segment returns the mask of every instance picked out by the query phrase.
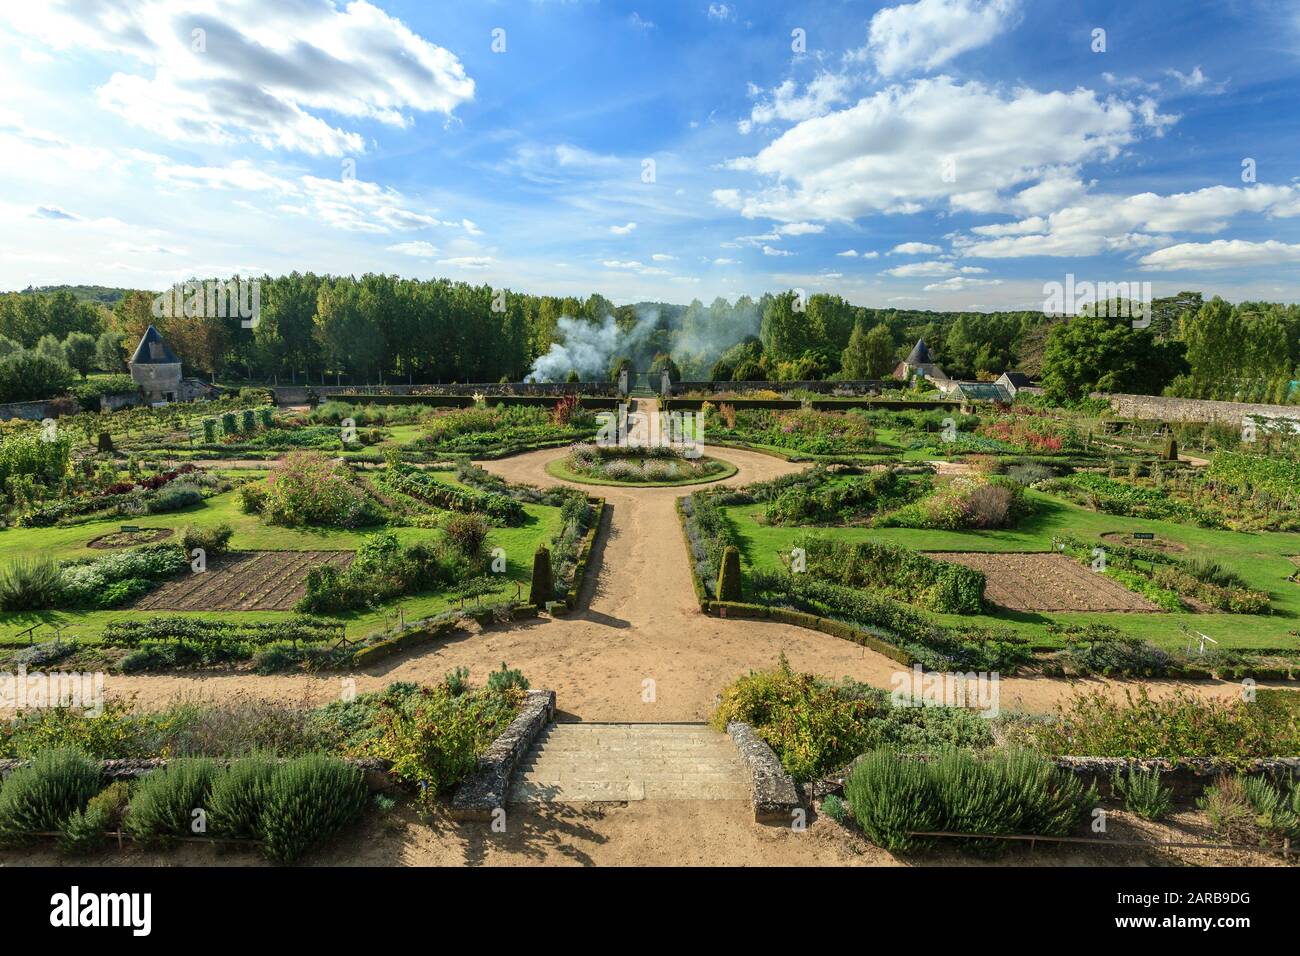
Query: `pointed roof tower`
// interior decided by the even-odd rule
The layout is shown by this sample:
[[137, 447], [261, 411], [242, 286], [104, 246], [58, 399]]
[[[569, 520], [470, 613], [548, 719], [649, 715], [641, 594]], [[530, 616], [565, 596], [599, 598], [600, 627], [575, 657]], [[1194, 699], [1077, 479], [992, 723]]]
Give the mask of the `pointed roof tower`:
[[935, 363], [923, 339], [919, 339], [906, 360], [906, 364], [914, 366], [931, 365]]
[[150, 324], [140, 341], [131, 361], [131, 365], [179, 364], [181, 360], [177, 357], [155, 326]]

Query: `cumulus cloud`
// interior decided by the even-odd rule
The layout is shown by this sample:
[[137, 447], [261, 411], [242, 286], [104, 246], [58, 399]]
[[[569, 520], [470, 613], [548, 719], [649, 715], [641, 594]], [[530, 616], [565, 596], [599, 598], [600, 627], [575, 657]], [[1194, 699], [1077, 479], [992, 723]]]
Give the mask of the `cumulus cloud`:
[[867, 47], [855, 54], [855, 58], [870, 58], [881, 75], [888, 76], [921, 70], [932, 70], [965, 52], [984, 46], [1019, 22], [1019, 0], [918, 0], [918, 2], [882, 9], [870, 21]]
[[145, 68], [142, 72], [116, 72], [96, 92], [97, 102], [133, 124], [173, 140], [221, 144], [247, 139], [266, 148], [334, 156], [365, 151], [364, 137], [321, 118], [321, 113], [406, 127], [413, 122], [411, 113], [450, 113], [474, 95], [474, 83], [455, 54], [413, 33], [405, 24], [364, 0], [338, 6], [331, 0], [296, 0], [271, 4], [261, 0], [224, 0], [219, 9], [206, 0], [50, 0], [37, 4], [6, 4], [0, 21], [59, 50], [83, 48], [129, 57]]
[[1141, 268], [1148, 271], [1173, 271], [1267, 266], [1300, 263], [1300, 244], [1288, 244], [1273, 240], [1258, 242], [1239, 240], [1216, 240], [1204, 243], [1180, 243], [1149, 253], [1140, 260]]
[[965, 257], [1010, 258], [1030, 256], [1052, 256], [1063, 257], [1151, 249], [1172, 244], [1171, 235], [1182, 232], [1215, 233], [1224, 230], [1232, 217], [1244, 213], [1264, 214], [1278, 219], [1300, 215], [1300, 186], [1258, 185], [1243, 187], [1214, 186], [1192, 192], [1166, 195], [1146, 193], [1125, 197], [1092, 193], [1045, 217], [1037, 216], [1006, 224], [980, 226], [970, 230], [980, 238], [958, 237], [953, 244]]
[[960, 274], [968, 275], [986, 273], [987, 269], [971, 266], [959, 267], [950, 262], [936, 261], [931, 262], [911, 263], [885, 270], [884, 274], [902, 278], [911, 277], [939, 277]]
[[[754, 104], [749, 118], [738, 123], [738, 129], [743, 134], [747, 134], [756, 127], [768, 125], [776, 121], [797, 122], [823, 115], [834, 105], [846, 100], [850, 83], [846, 75], [823, 72], [807, 84], [803, 93], [799, 95], [795, 82], [789, 78], [769, 92], [769, 98]], [[761, 95], [762, 91], [751, 89], [752, 94]]]
[[1006, 92], [977, 82], [959, 83], [947, 76], [887, 87], [849, 107], [798, 123], [753, 156], [731, 160], [729, 168], [768, 177], [773, 183], [747, 195], [736, 189], [714, 190], [714, 202], [744, 215], [784, 221], [849, 221], [875, 213], [911, 213], [947, 201], [954, 209], [983, 195], [987, 207], [997, 208], [1004, 190], [1029, 187], [1048, 179], [1068, 182], [1062, 173], [1086, 161], [1112, 159], [1154, 122], [1169, 119], [1113, 95], [1103, 100], [1089, 89], [1042, 93], [1023, 87]]
[[610, 233], [616, 235], [628, 235], [635, 230], [637, 226], [637, 222], [629, 222], [624, 225], [614, 225], [609, 227]]
[[923, 291], [931, 292], [946, 291], [959, 291], [971, 288], [1002, 285], [1001, 280], [993, 279], [976, 279], [963, 276], [955, 276], [940, 282], [928, 284], [923, 287]]
[[943, 251], [941, 248], [935, 245], [918, 242], [908, 242], [897, 245], [890, 250], [888, 254], [893, 255], [937, 254]]

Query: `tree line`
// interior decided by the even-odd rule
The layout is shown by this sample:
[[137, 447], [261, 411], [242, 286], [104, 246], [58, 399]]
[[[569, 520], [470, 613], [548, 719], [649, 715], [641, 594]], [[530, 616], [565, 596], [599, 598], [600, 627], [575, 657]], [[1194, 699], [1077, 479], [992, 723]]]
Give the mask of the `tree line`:
[[156, 324], [191, 374], [228, 382], [380, 384], [521, 381], [565, 336], [562, 317], [599, 327], [613, 320], [618, 332], [595, 375], [614, 377], [626, 366], [687, 380], [886, 379], [920, 337], [951, 378], [990, 380], [1024, 364], [1056, 400], [1073, 401], [1094, 390], [1267, 401], [1292, 399], [1299, 357], [1300, 306], [1257, 302], [1229, 303], [1189, 291], [1152, 302], [1149, 326], [1087, 314], [1066, 320], [1029, 310], [980, 313], [870, 308], [824, 293], [806, 298], [793, 291], [686, 305], [650, 301], [616, 306], [598, 292], [584, 298], [541, 296], [444, 279], [416, 280], [385, 275], [337, 276], [297, 273], [260, 279], [260, 314], [249, 324], [238, 316], [156, 315], [154, 291], [93, 289], [93, 297], [79, 297], [74, 287], [0, 295], [0, 364], [11, 363], [9, 377], [0, 369], [0, 400], [49, 396], [49, 389], [95, 372], [119, 373], [148, 324]]

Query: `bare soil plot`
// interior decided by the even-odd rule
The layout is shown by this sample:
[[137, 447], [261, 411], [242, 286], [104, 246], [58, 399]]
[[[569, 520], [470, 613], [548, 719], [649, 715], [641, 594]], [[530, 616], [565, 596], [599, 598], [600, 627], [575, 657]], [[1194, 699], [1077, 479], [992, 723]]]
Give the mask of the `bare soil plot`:
[[1094, 572], [1066, 556], [1052, 553], [936, 553], [927, 556], [963, 565], [984, 572], [986, 579], [986, 600], [1011, 610], [1026, 611], [1114, 611], [1159, 612], [1157, 606], [1101, 574]]
[[1115, 532], [1109, 532], [1099, 536], [1105, 541], [1130, 547], [1139, 547], [1169, 553], [1182, 553], [1188, 551], [1187, 546], [1181, 543], [1165, 539], [1136, 539], [1131, 533]]
[[306, 573], [313, 566], [328, 564], [345, 567], [351, 564], [355, 553], [348, 551], [260, 551], [233, 553], [210, 563], [207, 572], [189, 574], [165, 583], [135, 603], [136, 610], [209, 610], [214, 611], [291, 610], [304, 593]]

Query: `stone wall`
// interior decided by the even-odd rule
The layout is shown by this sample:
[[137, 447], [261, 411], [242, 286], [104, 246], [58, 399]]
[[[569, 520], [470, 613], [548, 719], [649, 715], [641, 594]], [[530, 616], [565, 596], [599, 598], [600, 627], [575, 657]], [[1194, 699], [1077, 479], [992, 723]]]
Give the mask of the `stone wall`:
[[61, 416], [75, 414], [81, 409], [76, 400], [70, 397], [64, 397], [51, 400], [0, 404], [0, 421], [19, 419], [30, 421], [42, 421], [47, 418], [57, 418]]
[[672, 388], [673, 395], [706, 395], [720, 393], [740, 393], [760, 391], [771, 391], [782, 393], [793, 391], [807, 391], [819, 394], [858, 397], [881, 394], [887, 390], [899, 391], [905, 388], [906, 383], [894, 380], [818, 381], [686, 381], [675, 383]]
[[451, 817], [460, 820], [490, 820], [494, 811], [504, 806], [511, 776], [519, 762], [528, 752], [538, 735], [554, 718], [556, 703], [555, 691], [529, 691], [516, 718], [479, 759], [477, 769], [464, 779], [452, 796]]
[[727, 725], [726, 732], [736, 746], [740, 756], [752, 774], [751, 794], [756, 822], [790, 826], [794, 819], [794, 813], [800, 806], [800, 798], [793, 780], [785, 771], [769, 745], [760, 738], [754, 728], [742, 722], [732, 722]]
[[1185, 422], [1218, 423], [1239, 428], [1247, 415], [1273, 419], [1289, 419], [1300, 422], [1300, 406], [1288, 406], [1189, 399], [1142, 395], [1094, 393], [1091, 397], [1107, 399], [1112, 409], [1122, 418], [1168, 422]]

